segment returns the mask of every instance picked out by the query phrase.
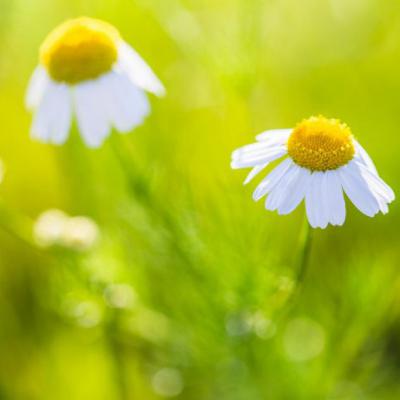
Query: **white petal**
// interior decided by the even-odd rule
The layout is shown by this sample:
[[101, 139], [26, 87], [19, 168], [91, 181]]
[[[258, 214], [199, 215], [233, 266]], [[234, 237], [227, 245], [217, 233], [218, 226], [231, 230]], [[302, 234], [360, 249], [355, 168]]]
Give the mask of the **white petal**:
[[72, 119], [72, 102], [70, 89], [67, 86], [63, 87], [59, 102], [58, 115], [53, 128], [50, 139], [51, 143], [58, 145], [64, 144], [67, 139], [70, 130]]
[[310, 171], [308, 169], [297, 167], [297, 173], [295, 177], [289, 184], [287, 187], [287, 193], [286, 197], [282, 202], [278, 209], [278, 213], [282, 215], [288, 214], [295, 210], [304, 198], [305, 196], [307, 186], [308, 187], [311, 175]]
[[322, 193], [322, 189], [324, 184], [323, 182], [326, 178], [323, 172], [318, 171], [312, 173], [306, 193], [305, 199], [306, 205], [306, 211], [307, 215], [310, 225], [314, 228], [320, 228], [324, 229], [328, 224], [327, 205], [323, 203]]
[[242, 159], [243, 160], [246, 158], [250, 158], [262, 155], [266, 152], [276, 147], [282, 147], [280, 146], [272, 145], [269, 143], [264, 143], [257, 142], [247, 145], [246, 145], [236, 150], [232, 153], [232, 160], [238, 160]]
[[355, 146], [356, 152], [356, 153], [355, 157], [375, 174], [378, 175], [377, 169], [376, 168], [372, 160], [368, 154], [358, 141], [354, 139], [353, 141]]
[[161, 96], [165, 95], [165, 89], [163, 85], [152, 70], [136, 51], [129, 45], [122, 40], [119, 45], [119, 60], [118, 58], [117, 68], [125, 72], [136, 86], [151, 93]]
[[50, 79], [44, 67], [38, 66], [33, 73], [29, 83], [26, 95], [25, 100], [26, 107], [30, 110], [36, 109], [39, 105], [49, 84], [50, 84]]
[[44, 142], [51, 142], [55, 144], [60, 144], [64, 143], [68, 135], [71, 123], [72, 116], [70, 92], [68, 86], [63, 84], [57, 84], [53, 82], [49, 82], [42, 100], [39, 105], [33, 121], [31, 132], [32, 138], [40, 140]]
[[246, 178], [244, 182], [244, 186], [245, 185], [248, 183], [258, 174], [265, 168], [269, 165], [269, 163], [265, 163], [256, 166], [252, 169]]
[[268, 174], [266, 178], [261, 182], [255, 190], [253, 194], [253, 200], [257, 201], [273, 189], [279, 182], [288, 169], [293, 165], [293, 161], [289, 158], [288, 158], [283, 161]]
[[[232, 154], [232, 168], [242, 168], [257, 165], [259, 161], [269, 157], [269, 154], [275, 154], [276, 150], [282, 151], [285, 149], [283, 145], [274, 143], [266, 142], [258, 142], [247, 145], [235, 150]], [[269, 162], [271, 161], [266, 160], [264, 162]]]
[[379, 206], [381, 212], [385, 214], [388, 212], [388, 207], [387, 205], [393, 201], [395, 197], [393, 190], [378, 176], [362, 164], [354, 160], [355, 165], [365, 182], [368, 187], [378, 202]]
[[235, 157], [231, 163], [231, 167], [234, 169], [252, 167], [254, 167], [260, 164], [263, 164], [271, 162], [287, 154], [287, 150], [286, 147], [280, 146], [275, 146], [262, 151], [258, 151], [253, 153], [247, 154], [246, 153], [242, 154], [240, 152], [240, 148], [238, 153], [235, 153]]
[[283, 179], [286, 179], [286, 173], [282, 178], [278, 185], [275, 186], [274, 189], [270, 192], [265, 200], [265, 208], [270, 211], [274, 211], [279, 207], [281, 200], [282, 199], [287, 195], [286, 186], [282, 185], [281, 184]]
[[358, 167], [362, 176], [367, 182], [371, 189], [377, 194], [383, 197], [387, 203], [391, 203], [395, 199], [395, 195], [392, 189], [373, 171], [356, 161], [355, 162], [356, 166]]
[[112, 123], [119, 132], [128, 132], [137, 126], [143, 123], [143, 121], [150, 112], [150, 106], [146, 95], [143, 91], [133, 84], [131, 80], [125, 75], [116, 71], [113, 71], [102, 78], [102, 84], [104, 88], [109, 116]]
[[281, 143], [282, 144], [286, 143], [290, 135], [293, 131], [292, 127], [291, 129], [280, 129], [268, 130], [256, 136], [256, 140], [259, 141], [275, 140]]
[[320, 200], [319, 205], [321, 217], [325, 224], [325, 220], [327, 226], [330, 221], [330, 210], [329, 187], [329, 177], [325, 171], [321, 172], [317, 172], [320, 174], [320, 187], [319, 192]]
[[103, 86], [98, 78], [97, 80], [89, 81], [76, 86], [74, 94], [78, 126], [84, 141], [88, 147], [96, 148], [101, 145], [110, 132], [111, 126], [109, 115], [109, 111], [106, 106], [106, 93], [104, 93]]
[[333, 225], [343, 225], [345, 218], [346, 214], [346, 210], [342, 187], [337, 170], [333, 170], [331, 171], [326, 171], [325, 174], [327, 178], [327, 182], [326, 191], [324, 194], [325, 200], [329, 206], [329, 222]]
[[290, 197], [291, 193], [292, 183], [298, 179], [301, 172], [300, 167], [292, 162], [289, 168], [285, 172], [279, 181], [275, 186], [269, 193], [265, 203], [265, 208], [271, 211], [278, 210], [282, 207], [285, 208], [285, 201]]
[[287, 153], [287, 147], [286, 145], [288, 134], [287, 130], [276, 130], [274, 131], [266, 131], [270, 135], [261, 142], [256, 142], [242, 147], [236, 150], [232, 154], [232, 160], [231, 167], [235, 169], [240, 168], [254, 167], [260, 164], [264, 164], [268, 165], [268, 163], [278, 158]]
[[350, 163], [338, 169], [338, 171], [343, 188], [346, 194], [356, 207], [363, 213], [368, 216], [372, 217], [379, 211], [380, 207], [378, 202], [374, 195], [361, 175], [360, 170], [353, 160]]

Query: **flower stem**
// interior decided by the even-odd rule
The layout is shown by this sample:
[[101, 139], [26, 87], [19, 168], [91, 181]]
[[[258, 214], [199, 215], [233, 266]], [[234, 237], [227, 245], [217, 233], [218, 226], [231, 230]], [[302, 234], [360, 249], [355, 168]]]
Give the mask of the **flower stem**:
[[313, 233], [312, 229], [309, 224], [306, 215], [301, 229], [298, 250], [298, 258], [297, 260], [294, 281], [295, 285], [285, 302], [285, 306], [278, 318], [280, 320], [285, 320], [292, 310], [296, 303], [295, 301], [298, 297], [302, 288], [302, 284], [303, 284], [309, 263], [312, 243], [312, 239]]
[[151, 189], [148, 183], [145, 178], [144, 178], [139, 165], [136, 165], [128, 150], [124, 146], [120, 139], [115, 137], [111, 143], [113, 152], [124, 173], [126, 178], [127, 178], [129, 189], [139, 202], [152, 206], [153, 206], [154, 200], [151, 194]]
[[127, 400], [129, 397], [129, 393], [127, 377], [127, 372], [125, 367], [124, 352], [124, 346], [120, 342], [119, 338], [117, 337], [118, 331], [116, 324], [116, 317], [115, 314], [106, 329], [106, 336], [109, 343], [109, 349], [112, 360], [114, 371], [114, 376], [116, 388], [118, 395], [118, 400]]
[[306, 216], [305, 216], [303, 225], [300, 236], [299, 256], [298, 261], [296, 277], [296, 286], [299, 287], [303, 283], [307, 270], [309, 262], [312, 243], [313, 231], [309, 224]]
[[185, 234], [177, 220], [171, 212], [171, 208], [164, 202], [160, 196], [153, 193], [152, 188], [148, 181], [143, 174], [143, 169], [136, 163], [129, 150], [124, 146], [122, 141], [118, 137], [114, 137], [112, 144], [112, 150], [123, 171], [128, 184], [128, 188], [132, 196], [147, 212], [151, 219], [165, 230], [168, 234], [166, 238], [168, 244], [171, 250], [181, 261], [184, 266], [185, 272], [190, 274], [200, 282], [206, 279], [202, 271], [197, 268], [186, 248], [183, 238]]

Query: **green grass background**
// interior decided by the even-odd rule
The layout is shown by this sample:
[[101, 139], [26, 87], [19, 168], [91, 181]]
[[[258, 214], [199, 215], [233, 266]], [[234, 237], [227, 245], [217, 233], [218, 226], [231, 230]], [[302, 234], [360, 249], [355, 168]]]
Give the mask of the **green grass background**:
[[[292, 126], [302, 118], [319, 113], [344, 120], [374, 159], [383, 178], [399, 193], [400, 95], [400, 2], [389, 0], [0, 0], [0, 155], [7, 169], [1, 188], [0, 273], [0, 400], [165, 399], [155, 383], [157, 372], [168, 367], [182, 378], [176, 399], [193, 400], [365, 400], [400, 399], [400, 219], [398, 203], [394, 202], [388, 215], [369, 219], [349, 205], [345, 226], [315, 231], [310, 263], [302, 290], [293, 305], [286, 304], [294, 285], [298, 241], [303, 219], [303, 206], [287, 217], [278, 217], [250, 199], [253, 187], [242, 187], [245, 171], [230, 171], [230, 152], [266, 129]], [[58, 148], [29, 140], [30, 115], [24, 110], [23, 97], [29, 77], [37, 62], [38, 47], [47, 33], [64, 19], [83, 15], [105, 19], [118, 27], [125, 39], [143, 55], [165, 84], [169, 95], [164, 99], [152, 98], [153, 112], [144, 125], [127, 136], [115, 134], [97, 151], [86, 149], [75, 132], [67, 144]], [[31, 222], [43, 211], [57, 207], [73, 215], [88, 215], [98, 223], [102, 235], [96, 246], [88, 252], [36, 248], [7, 232], [11, 224], [29, 239]], [[103, 292], [113, 283], [131, 285], [137, 297], [131, 309], [116, 309], [107, 305]], [[90, 327], [70, 311], [83, 304]], [[164, 388], [175, 385], [167, 379]]]

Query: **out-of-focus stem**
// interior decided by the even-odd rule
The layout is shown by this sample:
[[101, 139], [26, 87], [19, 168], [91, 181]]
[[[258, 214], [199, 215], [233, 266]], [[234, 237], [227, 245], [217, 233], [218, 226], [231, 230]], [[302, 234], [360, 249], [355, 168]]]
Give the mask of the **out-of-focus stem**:
[[295, 304], [295, 301], [300, 293], [303, 285], [307, 270], [309, 265], [312, 242], [313, 231], [311, 227], [308, 222], [306, 215], [305, 216], [303, 225], [300, 234], [298, 251], [298, 255], [295, 272], [294, 283], [295, 285], [285, 303], [284, 309], [279, 317], [280, 320], [285, 319], [292, 309]]
[[81, 209], [90, 210], [91, 216], [96, 216], [98, 209], [98, 200], [94, 189], [95, 173], [90, 161], [90, 151], [83, 145], [78, 128], [74, 125], [71, 131], [70, 139], [62, 148], [56, 151], [57, 159], [59, 165], [59, 169], [64, 178], [68, 196], [73, 196], [72, 199], [73, 204], [79, 204]]
[[113, 150], [120, 164], [123, 169], [129, 185], [129, 188], [135, 199], [141, 203], [150, 212], [151, 216], [160, 222], [168, 230], [172, 237], [171, 244], [176, 252], [186, 263], [190, 263], [186, 253], [179, 245], [179, 240], [175, 239], [180, 235], [179, 228], [171, 216], [170, 211], [158, 197], [153, 195], [148, 182], [143, 176], [139, 167], [134, 164], [134, 160], [130, 156], [124, 147], [119, 142], [113, 141]]
[[[131, 195], [145, 208], [152, 220], [161, 225], [168, 233], [168, 244], [173, 251], [179, 258], [185, 266], [184, 271], [191, 274], [199, 283], [203, 282], [207, 279], [202, 270], [196, 268], [195, 262], [194, 262], [184, 245], [181, 237], [183, 233], [179, 225], [166, 204], [162, 201], [163, 199], [158, 195], [153, 193], [149, 182], [142, 173], [142, 168], [134, 163], [135, 161], [128, 150], [124, 147], [118, 137], [114, 137], [112, 144], [114, 153], [126, 177]], [[206, 289], [206, 284], [198, 286]]]
[[140, 167], [136, 165], [133, 159], [128, 152], [117, 138], [112, 141], [113, 151], [116, 157], [128, 180], [129, 188], [135, 196], [137, 200], [144, 204], [149, 205], [153, 208], [155, 204], [155, 198], [151, 195], [151, 190], [147, 181], [143, 176], [143, 175], [140, 171]]
[[308, 222], [307, 217], [305, 216], [300, 238], [300, 243], [298, 261], [296, 280], [296, 285], [298, 286], [302, 284], [304, 280], [309, 263], [310, 257], [310, 253], [312, 244], [313, 230], [310, 226]]
[[116, 326], [116, 315], [113, 315], [111, 320], [105, 332], [107, 336], [107, 340], [109, 345], [110, 356], [111, 356], [113, 365], [115, 382], [119, 400], [129, 400], [129, 393], [127, 383], [127, 373], [125, 368], [124, 351], [124, 347], [118, 339], [117, 334], [118, 330]]

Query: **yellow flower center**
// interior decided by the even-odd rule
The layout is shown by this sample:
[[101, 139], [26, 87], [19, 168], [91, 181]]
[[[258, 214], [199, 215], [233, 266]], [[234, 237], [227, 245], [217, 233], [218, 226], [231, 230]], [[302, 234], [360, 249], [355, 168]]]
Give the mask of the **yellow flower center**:
[[322, 116], [314, 117], [304, 120], [297, 125], [291, 134], [288, 141], [288, 154], [295, 162], [302, 167], [307, 168], [313, 171], [323, 171], [336, 169], [346, 164], [353, 158], [355, 151], [353, 141], [353, 137], [350, 128], [345, 124], [336, 119], [328, 119]]
[[99, 20], [84, 17], [67, 21], [59, 26], [48, 35], [41, 47], [40, 52], [40, 58], [41, 62], [46, 68], [49, 74], [55, 81], [75, 84], [79, 82], [96, 78], [104, 73], [109, 72], [117, 59], [118, 53], [117, 46], [120, 36], [118, 32], [114, 27], [107, 23]]

